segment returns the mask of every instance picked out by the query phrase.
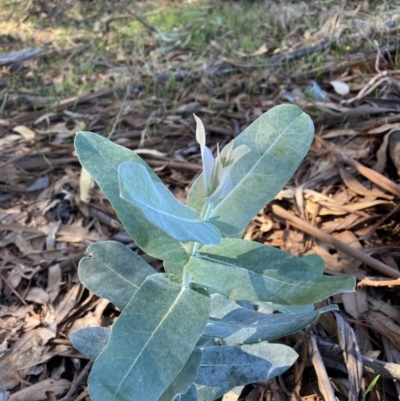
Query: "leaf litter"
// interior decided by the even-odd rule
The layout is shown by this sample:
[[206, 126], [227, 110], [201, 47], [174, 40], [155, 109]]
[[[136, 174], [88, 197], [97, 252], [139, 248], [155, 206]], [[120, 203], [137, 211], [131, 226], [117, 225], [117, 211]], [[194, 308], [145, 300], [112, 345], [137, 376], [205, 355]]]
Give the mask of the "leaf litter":
[[[0, 134], [0, 364], [0, 400], [80, 400], [87, 397], [87, 377], [91, 364], [69, 343], [68, 333], [85, 326], [111, 326], [120, 313], [114, 306], [88, 292], [78, 283], [77, 264], [90, 244], [100, 240], [114, 239], [139, 252], [117, 219], [108, 201], [80, 167], [71, 142], [76, 131], [83, 130], [101, 133], [119, 144], [138, 151], [179, 199], [184, 199], [189, 186], [201, 169], [200, 148], [196, 142], [193, 114], [200, 116], [209, 135], [211, 151], [224, 146], [260, 115], [277, 104], [294, 102], [312, 116], [317, 130], [311, 151], [286, 187], [248, 225], [245, 237], [301, 256], [316, 253], [324, 259], [328, 275], [354, 274], [359, 281], [356, 292], [333, 297], [342, 311], [324, 315], [307, 329], [282, 339], [301, 355], [293, 368], [279, 378], [245, 387], [233, 396], [240, 400], [287, 400], [358, 399], [378, 373], [380, 378], [366, 399], [396, 400], [400, 398], [400, 309], [399, 296], [400, 224], [399, 129], [398, 2], [320, 3], [259, 2], [248, 7], [244, 2], [230, 5], [235, 12], [247, 14], [267, 6], [277, 18], [258, 21], [270, 38], [253, 36], [252, 47], [214, 16], [227, 11], [220, 3], [195, 2], [194, 8], [181, 4], [140, 2], [133, 13], [120, 2], [103, 4], [105, 18], [99, 18], [99, 10], [83, 3], [66, 1], [59, 7], [32, 2], [25, 8], [7, 5], [0, 16], [16, 11], [12, 21], [18, 32], [4, 24], [0, 42], [2, 57], [0, 88], [1, 107]], [[162, 25], [153, 15], [172, 10], [180, 15], [174, 27]], [[74, 34], [66, 38], [59, 28], [74, 26]], [[195, 39], [205, 32], [210, 38], [200, 45]], [[163, 268], [158, 260], [147, 259], [159, 272]], [[138, 32], [144, 39], [138, 44], [132, 44]], [[92, 23], [92, 32], [85, 31], [83, 23]], [[122, 46], [111, 46], [119, 37]], [[95, 50], [99, 42], [104, 46], [101, 52]], [[128, 26], [136, 27], [134, 32], [123, 30]], [[314, 21], [309, 27], [304, 17]]]

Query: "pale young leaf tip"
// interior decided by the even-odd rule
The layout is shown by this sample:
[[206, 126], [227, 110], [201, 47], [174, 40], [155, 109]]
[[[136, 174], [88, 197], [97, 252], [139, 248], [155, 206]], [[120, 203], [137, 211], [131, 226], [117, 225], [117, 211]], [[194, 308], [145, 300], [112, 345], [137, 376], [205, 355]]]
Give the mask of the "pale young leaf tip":
[[247, 145], [241, 145], [234, 149], [234, 140], [227, 144], [220, 153], [218, 143], [217, 146], [217, 155], [215, 160], [210, 149], [205, 146], [206, 140], [205, 128], [200, 118], [193, 113], [196, 123], [196, 141], [200, 144], [203, 169], [203, 174], [200, 179], [198, 187], [198, 196], [206, 203], [212, 203], [225, 196], [232, 190], [233, 184], [230, 175], [231, 170], [234, 164], [251, 150]]
[[201, 146], [201, 150], [203, 154], [203, 148], [205, 145], [206, 139], [206, 135], [204, 125], [199, 117], [194, 114], [192, 115], [194, 116], [196, 123], [196, 140], [199, 144]]

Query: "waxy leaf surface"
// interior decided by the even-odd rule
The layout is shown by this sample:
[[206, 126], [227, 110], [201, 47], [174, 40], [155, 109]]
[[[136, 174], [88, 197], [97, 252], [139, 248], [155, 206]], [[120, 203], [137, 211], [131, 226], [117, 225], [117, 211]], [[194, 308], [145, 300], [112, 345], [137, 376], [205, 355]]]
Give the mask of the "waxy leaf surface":
[[131, 401], [133, 393], [138, 401], [157, 401], [168, 387], [183, 369], [197, 342], [201, 336], [207, 321], [210, 310], [210, 299], [192, 290], [183, 288], [172, 282], [162, 274], [156, 274], [148, 277], [122, 312], [112, 329], [111, 336], [107, 346], [94, 363], [89, 379], [89, 391], [92, 398], [97, 401]]
[[266, 340], [276, 339], [295, 332], [301, 329], [315, 321], [321, 313], [338, 309], [336, 305], [332, 305], [318, 310], [307, 313], [297, 313], [289, 314], [285, 313], [277, 314], [267, 314], [241, 307], [224, 296], [220, 294], [211, 294], [212, 308], [210, 317], [203, 334], [212, 337], [217, 337], [223, 340], [225, 344], [248, 344], [255, 343]]
[[74, 347], [80, 352], [91, 359], [96, 359], [106, 346], [110, 337], [111, 329], [106, 327], [86, 327], [78, 330], [70, 334], [69, 337]]
[[213, 387], [195, 383], [196, 389], [197, 389], [198, 399], [200, 401], [211, 401], [215, 400], [219, 398], [231, 390], [233, 388], [227, 388]]
[[325, 263], [324, 259], [320, 256], [316, 254], [310, 254], [305, 256], [301, 257], [301, 260], [307, 263], [316, 273], [323, 274], [325, 269]]
[[[249, 221], [268, 203], [272, 200], [287, 183], [309, 150], [314, 134], [314, 127], [311, 118], [295, 105], [280, 105], [265, 113], [241, 133], [234, 141], [234, 149], [243, 144], [249, 148], [250, 152], [241, 158], [234, 166], [231, 173], [233, 188], [227, 196], [216, 203], [211, 216], [210, 221], [218, 227], [225, 236], [233, 236], [246, 227]], [[199, 177], [188, 193], [187, 204], [200, 211], [204, 205], [199, 197], [197, 187], [201, 177]]]
[[190, 356], [185, 365], [172, 382], [164, 392], [158, 401], [185, 400], [190, 400], [189, 396], [196, 396], [197, 400], [197, 393], [196, 389], [191, 389], [193, 383], [200, 365], [202, 357], [202, 351], [196, 347]]
[[157, 273], [157, 271], [130, 249], [121, 243], [113, 241], [96, 242], [89, 246], [86, 251], [87, 256], [81, 259], [78, 270], [79, 278], [83, 285], [100, 297], [104, 297], [113, 303], [121, 310], [126, 306], [134, 294], [141, 285], [148, 275]]
[[181, 394], [179, 394], [172, 400], [175, 401], [199, 401], [196, 387], [193, 383], [185, 393]]
[[148, 254], [159, 259], [166, 260], [177, 263], [183, 263], [187, 255], [183, 244], [174, 239], [152, 224], [140, 213], [133, 207], [119, 196], [118, 166], [122, 163], [128, 161], [132, 161], [140, 163], [145, 166], [152, 180], [157, 183], [162, 183], [161, 181], [148, 165], [136, 154], [130, 150], [116, 144], [97, 134], [86, 132], [78, 132], [75, 139], [75, 148], [80, 162], [99, 186], [111, 203], [119, 219], [125, 227], [128, 233], [136, 242], [139, 247]]
[[212, 288], [234, 300], [266, 301], [284, 305], [304, 305], [320, 301], [338, 292], [354, 292], [355, 280], [353, 276], [337, 276], [333, 277], [321, 275], [299, 258], [278, 249], [254, 242], [230, 238], [224, 238], [218, 246], [204, 246], [191, 258], [186, 266], [187, 271], [191, 273], [195, 282]]
[[296, 352], [291, 348], [281, 344], [272, 344], [265, 342], [260, 343], [240, 346], [215, 346], [203, 348], [203, 355], [201, 364], [196, 379], [196, 383], [209, 386], [222, 387], [234, 387], [266, 380], [281, 374], [285, 371], [294, 363], [298, 356]]
[[144, 214], [147, 220], [175, 239], [182, 242], [195, 241], [204, 244], [215, 244], [220, 241], [221, 235], [218, 229], [211, 224], [200, 220], [198, 212], [188, 207], [179, 201], [168, 189], [164, 184], [154, 182], [147, 170], [142, 164], [135, 162], [125, 162], [119, 166], [119, 171], [120, 189], [121, 197], [131, 204]]
[[177, 264], [169, 262], [164, 262], [163, 266], [166, 273], [171, 274], [178, 278], [179, 281], [182, 277], [185, 264]]

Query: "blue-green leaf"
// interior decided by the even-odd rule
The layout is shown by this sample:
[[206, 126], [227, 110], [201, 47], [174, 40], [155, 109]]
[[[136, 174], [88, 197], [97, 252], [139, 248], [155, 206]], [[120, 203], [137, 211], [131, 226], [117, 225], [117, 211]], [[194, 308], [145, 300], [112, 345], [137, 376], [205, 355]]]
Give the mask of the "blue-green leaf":
[[171, 274], [180, 279], [182, 278], [184, 268], [184, 264], [179, 264], [168, 262], [164, 262], [163, 266], [166, 273]]
[[323, 274], [325, 269], [325, 263], [324, 259], [320, 256], [316, 254], [311, 254], [301, 257], [301, 261], [302, 260], [308, 264], [317, 274]]
[[196, 379], [196, 383], [216, 387], [234, 387], [266, 380], [281, 374], [289, 368], [294, 363], [298, 356], [296, 352], [291, 348], [281, 344], [270, 344], [266, 342], [259, 342], [261, 343], [238, 346], [220, 346], [206, 347], [203, 351], [202, 361]]
[[147, 401], [157, 401], [163, 393], [178, 375], [186, 363], [202, 333], [207, 322], [210, 310], [210, 299], [194, 291], [180, 286], [172, 282], [162, 274], [156, 274], [147, 277], [145, 281], [122, 312], [112, 329], [111, 336], [106, 348], [95, 361], [89, 379], [89, 391], [92, 398], [97, 401], [104, 401], [115, 400], [126, 401], [131, 400], [134, 393], [136, 400]]
[[[225, 236], [232, 236], [245, 228], [250, 220], [268, 203], [273, 199], [289, 180], [309, 150], [314, 134], [314, 127], [311, 118], [295, 105], [280, 105], [268, 111], [242, 132], [234, 141], [234, 149], [242, 145], [247, 146], [251, 151], [236, 163], [231, 172], [233, 187], [229, 194], [224, 198], [216, 202], [210, 221], [218, 227]], [[204, 204], [198, 195], [197, 187], [201, 179], [201, 175], [190, 190], [188, 194], [187, 204], [200, 212]]]
[[262, 341], [275, 339], [296, 332], [315, 321], [321, 313], [338, 309], [336, 305], [327, 306], [318, 310], [306, 313], [293, 313], [267, 314], [244, 308], [231, 301], [221, 294], [211, 294], [212, 306], [210, 317], [203, 334], [212, 337], [217, 337], [223, 340], [225, 344], [247, 344], [256, 343]]
[[165, 401], [178, 400], [182, 401], [186, 400], [189, 401], [195, 395], [197, 400], [197, 392], [192, 384], [197, 374], [199, 367], [201, 363], [202, 355], [202, 351], [196, 347], [190, 356], [185, 365], [172, 382], [164, 392], [158, 401]]
[[75, 139], [75, 148], [80, 162], [99, 186], [111, 203], [119, 219], [125, 227], [130, 236], [134, 239], [139, 247], [148, 254], [156, 258], [177, 263], [184, 263], [186, 259], [187, 254], [183, 244], [169, 236], [149, 222], [146, 218], [128, 203], [119, 196], [118, 167], [121, 163], [128, 161], [132, 161], [140, 163], [145, 166], [153, 181], [157, 183], [161, 183], [161, 181], [148, 165], [136, 154], [130, 150], [114, 143], [96, 134], [87, 132], [78, 132]]
[[193, 383], [186, 392], [182, 394], [178, 394], [173, 400], [174, 401], [199, 401], [196, 387]]
[[141, 285], [148, 275], [158, 273], [152, 267], [139, 256], [126, 246], [118, 242], [112, 241], [96, 242], [89, 246], [86, 251], [87, 256], [81, 259], [78, 270], [79, 278], [83, 285], [96, 294], [109, 300], [122, 310], [128, 303], [134, 294]]
[[78, 351], [85, 355], [91, 359], [96, 359], [106, 346], [110, 337], [111, 329], [106, 327], [86, 327], [88, 328], [83, 328], [73, 332], [74, 333], [69, 334], [69, 337], [74, 347], [78, 349]]
[[196, 389], [197, 389], [198, 399], [200, 401], [212, 401], [217, 399], [221, 397], [232, 389], [232, 387], [228, 388], [213, 387], [195, 383]]
[[125, 162], [119, 166], [119, 171], [120, 189], [121, 197], [138, 209], [152, 224], [175, 239], [182, 242], [195, 241], [204, 244], [215, 244], [220, 241], [221, 235], [218, 229], [211, 224], [200, 220], [198, 212], [188, 207], [179, 201], [168, 189], [164, 184], [154, 182], [147, 170], [142, 164], [135, 162]]
[[254, 242], [230, 238], [224, 238], [218, 246], [203, 246], [189, 261], [185, 268], [193, 277], [193, 281], [212, 288], [234, 300], [265, 301], [285, 305], [304, 305], [320, 301], [336, 293], [354, 291], [355, 281], [354, 277], [341, 275], [333, 277], [321, 275], [299, 258], [278, 249]]

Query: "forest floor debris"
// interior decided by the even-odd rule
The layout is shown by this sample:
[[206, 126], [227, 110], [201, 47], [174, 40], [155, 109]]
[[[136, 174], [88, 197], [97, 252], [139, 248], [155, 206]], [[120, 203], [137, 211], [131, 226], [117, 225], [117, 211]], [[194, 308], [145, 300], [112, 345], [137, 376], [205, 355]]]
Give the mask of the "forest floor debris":
[[[333, 298], [341, 307], [340, 314], [327, 313], [306, 330], [284, 339], [301, 355], [294, 367], [278, 379], [245, 387], [236, 400], [282, 400], [361, 399], [374, 378], [381, 376], [365, 399], [400, 400], [400, 304], [399, 299], [400, 221], [400, 191], [398, 134], [400, 130], [399, 1], [328, 1], [294, 2], [261, 1], [136, 2], [129, 9], [124, 1], [85, 2], [61, 1], [0, 2], [0, 272], [0, 385], [0, 400], [82, 400], [87, 396], [86, 380], [90, 365], [71, 345], [67, 334], [80, 327], [92, 325], [110, 326], [118, 316], [116, 308], [84, 290], [77, 280], [77, 265], [87, 246], [98, 240], [115, 239], [137, 250], [102, 193], [84, 176], [73, 148], [73, 137], [78, 130], [99, 132], [117, 143], [139, 152], [179, 199], [184, 199], [188, 186], [201, 170], [193, 113], [204, 121], [212, 150], [227, 143], [264, 112], [278, 104], [293, 102], [312, 116], [317, 130], [311, 151], [289, 183], [249, 225], [245, 237], [300, 255], [316, 253], [325, 258], [327, 274], [354, 274], [359, 281], [356, 292]], [[160, 261], [148, 259], [160, 271]]]

